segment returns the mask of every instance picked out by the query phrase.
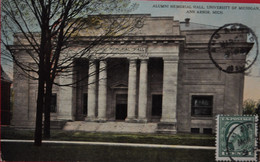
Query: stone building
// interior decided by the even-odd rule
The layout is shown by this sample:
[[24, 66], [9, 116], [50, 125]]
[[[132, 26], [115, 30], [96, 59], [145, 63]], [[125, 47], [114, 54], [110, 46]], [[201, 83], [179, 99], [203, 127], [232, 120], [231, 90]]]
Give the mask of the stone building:
[[11, 115], [11, 87], [12, 81], [3, 69], [1, 65], [1, 125], [10, 125]]
[[[94, 57], [88, 58], [75, 59], [73, 63], [77, 65], [73, 70], [73, 77], [60, 77], [56, 79], [60, 83], [70, 83], [78, 79], [83, 81], [77, 83], [75, 87], [54, 87], [53, 93], [51, 121], [67, 121], [67, 128], [71, 130], [76, 129], [75, 122], [78, 126], [86, 124], [98, 126], [108, 123], [121, 123], [125, 128], [135, 132], [142, 132], [137, 129], [141, 124], [144, 128], [148, 126], [155, 128], [149, 132], [161, 132], [174, 133], [179, 132], [212, 133], [215, 127], [215, 114], [242, 114], [242, 108], [244, 77], [244, 73], [232, 74], [224, 73], [215, 66], [209, 58], [208, 49], [208, 43], [211, 36], [219, 27], [194, 23], [187, 19], [183, 22], [176, 20], [172, 17], [152, 17], [148, 15], [135, 15], [143, 18], [136, 27], [133, 35], [118, 37], [111, 41], [98, 46]], [[35, 115], [37, 82], [21, 76], [17, 69], [14, 74], [14, 105], [12, 125], [19, 127], [34, 127]], [[17, 54], [29, 65], [31, 61], [23, 56], [24, 50], [17, 50]], [[82, 35], [81, 45], [93, 38], [88, 35]], [[246, 41], [246, 32], [241, 39], [245, 47], [249, 47]], [[228, 59], [219, 58], [222, 64], [227, 64]], [[243, 62], [244, 58], [235, 61]], [[105, 45], [110, 45], [103, 51]], [[136, 125], [136, 129], [130, 127]], [[87, 76], [86, 80], [81, 79]]]

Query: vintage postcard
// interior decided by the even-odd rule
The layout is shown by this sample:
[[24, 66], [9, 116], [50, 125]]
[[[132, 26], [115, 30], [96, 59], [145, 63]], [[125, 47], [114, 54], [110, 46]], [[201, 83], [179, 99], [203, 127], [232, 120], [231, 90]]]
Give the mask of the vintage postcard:
[[[257, 116], [260, 112], [260, 63], [259, 48], [260, 26], [260, 1], [251, 0], [246, 2], [237, 0], [222, 1], [214, 0], [192, 1], [118, 0], [62, 0], [42, 0], [30, 1], [2, 0], [1, 42], [1, 67], [2, 103], [1, 112], [2, 134], [1, 145], [2, 159], [8, 161], [17, 160], [46, 161], [206, 161], [225, 160], [229, 161], [259, 160], [257, 155], [258, 147]], [[24, 156], [33, 151], [38, 156]], [[14, 144], [24, 149], [17, 149]]]

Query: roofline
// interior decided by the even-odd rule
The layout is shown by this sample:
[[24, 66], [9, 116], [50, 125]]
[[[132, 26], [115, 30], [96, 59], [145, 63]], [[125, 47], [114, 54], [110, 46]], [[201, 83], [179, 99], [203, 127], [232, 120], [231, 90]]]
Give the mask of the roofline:
[[86, 15], [89, 17], [96, 16], [100, 16], [104, 17], [109, 16], [115, 17], [120, 16], [151, 16], [151, 14], [147, 13], [143, 13], [145, 14], [98, 14]]
[[190, 29], [186, 30], [180, 30], [181, 32], [186, 31], [190, 32], [195, 31], [216, 31], [218, 29]]
[[153, 16], [149, 13], [145, 13], [143, 14], [99, 14], [87, 15], [87, 17], [80, 17], [80, 18], [95, 17], [99, 17], [97, 16], [104, 17], [118, 17], [123, 16], [121, 17], [126, 16], [139, 17], [154, 18], [170, 18], [174, 19], [174, 16]]

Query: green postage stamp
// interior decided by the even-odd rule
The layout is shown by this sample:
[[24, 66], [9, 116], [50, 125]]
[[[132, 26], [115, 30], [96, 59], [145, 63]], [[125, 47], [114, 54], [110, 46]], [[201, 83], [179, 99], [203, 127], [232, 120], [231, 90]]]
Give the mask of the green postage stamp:
[[219, 161], [256, 161], [257, 137], [257, 125], [258, 117], [256, 116], [230, 116], [218, 115], [217, 118], [217, 129], [216, 152], [216, 160]]

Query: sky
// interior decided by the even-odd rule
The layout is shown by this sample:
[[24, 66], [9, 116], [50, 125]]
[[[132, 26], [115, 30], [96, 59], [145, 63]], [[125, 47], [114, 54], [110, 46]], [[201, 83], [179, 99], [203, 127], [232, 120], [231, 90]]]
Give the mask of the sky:
[[[216, 3], [194, 2], [182, 2], [160, 1], [150, 1], [132, 0], [140, 6], [136, 10], [131, 13], [136, 14], [150, 14], [153, 16], [173, 16], [175, 20], [184, 21], [185, 18], [190, 18], [190, 21], [193, 22], [210, 25], [217, 26], [222, 26], [229, 23], [241, 23], [249, 27], [254, 31], [258, 38], [260, 37], [260, 23], [259, 19], [260, 15], [260, 4], [252, 4], [230, 3]], [[244, 95], [244, 99], [250, 98], [256, 100], [260, 99], [260, 55], [257, 60], [252, 67], [246, 72], [250, 74], [245, 77]], [[1, 64], [12, 79], [12, 66], [6, 60], [2, 58], [1, 60]], [[183, 5], [185, 8], [177, 8], [178, 5]], [[217, 11], [219, 14], [213, 14], [212, 11]], [[206, 12], [206, 14], [198, 13], [200, 11]], [[196, 13], [190, 13], [194, 11]]]
[[[235, 23], [241, 23], [247, 26], [253, 30], [257, 36], [259, 42], [260, 34], [260, 19], [259, 21], [260, 13], [260, 4], [253, 4], [231, 3], [221, 3], [189, 2], [181, 2], [159, 1], [134, 1], [140, 5], [133, 13], [140, 14], [150, 14], [153, 16], [173, 16], [175, 20], [184, 21], [185, 18], [190, 18], [191, 23], [192, 22], [210, 25], [222, 27], [224, 24]], [[249, 74], [245, 77], [244, 94], [244, 99], [252, 99], [256, 100], [260, 99], [260, 57], [259, 54], [257, 59], [253, 66], [249, 70], [245, 71]], [[184, 8], [177, 8], [178, 4], [184, 6]], [[204, 11], [204, 14], [200, 13], [200, 11]], [[217, 11], [214, 15], [213, 11]], [[190, 11], [193, 10], [193, 12]]]

